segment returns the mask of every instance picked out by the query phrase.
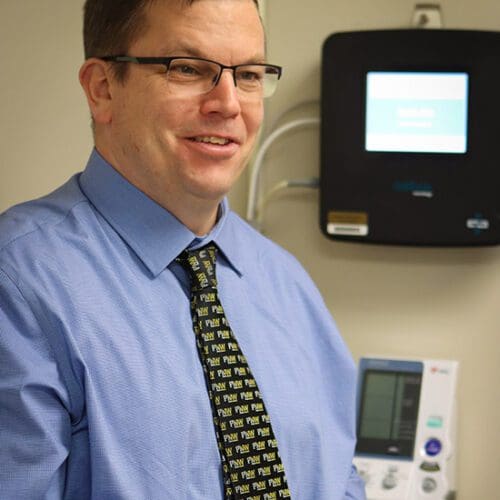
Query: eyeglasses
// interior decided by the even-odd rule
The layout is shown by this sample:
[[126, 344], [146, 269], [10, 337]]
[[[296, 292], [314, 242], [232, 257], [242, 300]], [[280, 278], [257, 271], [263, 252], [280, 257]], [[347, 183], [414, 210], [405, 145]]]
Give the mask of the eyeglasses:
[[210, 92], [219, 82], [223, 71], [227, 69], [232, 71], [234, 83], [241, 97], [252, 99], [258, 99], [264, 97], [270, 97], [275, 91], [283, 69], [279, 66], [267, 64], [245, 64], [229, 66], [210, 60], [196, 57], [136, 57], [121, 55], [123, 56], [106, 56], [99, 58], [106, 61], [121, 63], [146, 64], [156, 64], [165, 66], [165, 73], [169, 88], [175, 95], [188, 96], [195, 96]]

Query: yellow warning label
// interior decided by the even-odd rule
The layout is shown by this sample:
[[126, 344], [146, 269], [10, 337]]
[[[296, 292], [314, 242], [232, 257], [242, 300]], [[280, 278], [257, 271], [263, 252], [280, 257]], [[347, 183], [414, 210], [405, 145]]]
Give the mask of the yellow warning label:
[[330, 211], [328, 214], [328, 222], [338, 224], [355, 224], [368, 225], [368, 215], [366, 212], [356, 211]]

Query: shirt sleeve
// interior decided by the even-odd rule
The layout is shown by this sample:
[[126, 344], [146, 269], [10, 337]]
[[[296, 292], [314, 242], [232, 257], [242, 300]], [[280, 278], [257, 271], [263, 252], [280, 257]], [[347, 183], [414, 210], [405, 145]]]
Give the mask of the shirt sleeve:
[[55, 500], [63, 497], [65, 469], [71, 438], [71, 423], [67, 405], [67, 393], [50, 347], [29, 304], [13, 281], [0, 268], [0, 496], [5, 499], [28, 500], [36, 499]]
[[347, 490], [345, 496], [345, 500], [366, 500], [365, 486], [364, 482], [357, 472], [356, 467], [352, 466], [350, 475], [348, 479]]

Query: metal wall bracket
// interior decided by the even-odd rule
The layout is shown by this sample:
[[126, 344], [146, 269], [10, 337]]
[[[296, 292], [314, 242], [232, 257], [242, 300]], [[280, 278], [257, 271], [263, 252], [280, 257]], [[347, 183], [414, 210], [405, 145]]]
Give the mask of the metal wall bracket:
[[424, 3], [420, 3], [415, 5], [412, 17], [411, 24], [412, 28], [442, 28], [442, 21], [441, 8], [439, 4]]

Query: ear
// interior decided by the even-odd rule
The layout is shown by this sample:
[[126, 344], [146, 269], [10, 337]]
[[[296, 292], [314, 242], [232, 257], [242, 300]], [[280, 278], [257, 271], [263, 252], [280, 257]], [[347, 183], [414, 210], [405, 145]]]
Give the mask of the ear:
[[80, 83], [86, 95], [90, 110], [95, 123], [100, 124], [107, 124], [111, 122], [112, 116], [112, 99], [110, 90], [111, 78], [109, 67], [106, 62], [96, 58], [91, 58], [86, 60], [80, 69], [79, 74]]

